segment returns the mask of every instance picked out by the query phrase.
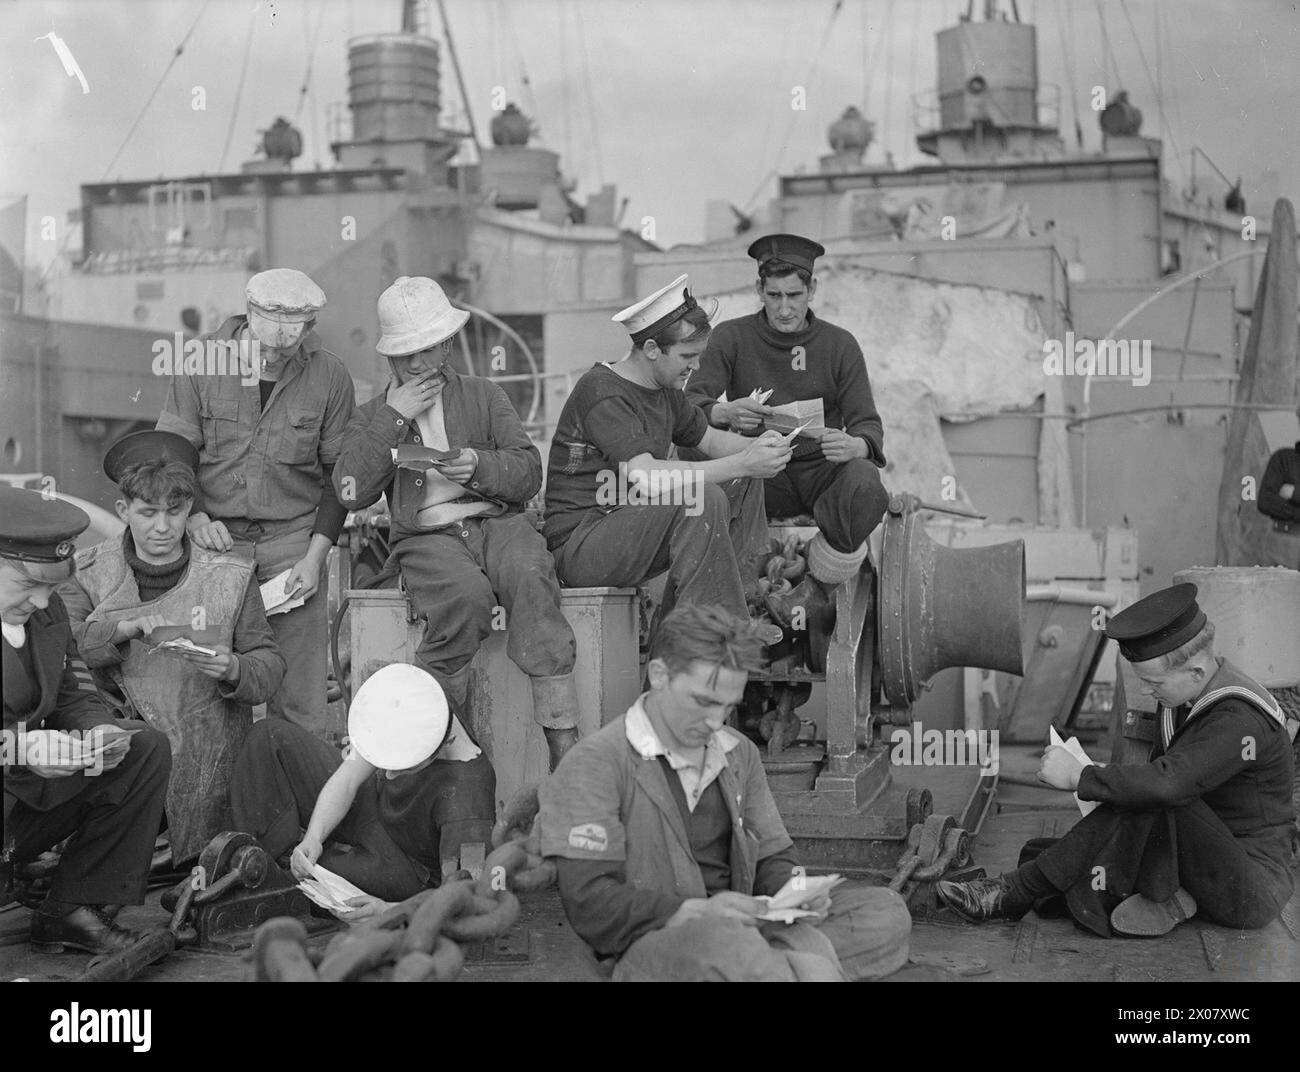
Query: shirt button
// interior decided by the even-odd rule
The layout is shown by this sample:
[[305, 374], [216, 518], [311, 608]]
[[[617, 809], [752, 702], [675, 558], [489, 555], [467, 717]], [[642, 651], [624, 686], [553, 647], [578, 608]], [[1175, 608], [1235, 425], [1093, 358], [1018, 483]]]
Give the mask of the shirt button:
[[468, 530], [462, 530], [460, 534], [462, 538], [468, 538], [470, 534], [469, 534]]
[[397, 426], [401, 427], [406, 422], [402, 419], [398, 417], [395, 422]]
[[478, 488], [480, 486], [478, 481], [474, 481], [476, 482], [472, 482], [471, 486], [474, 488]]
[[423, 479], [417, 478], [414, 483], [416, 487], [421, 487], [423, 484]]

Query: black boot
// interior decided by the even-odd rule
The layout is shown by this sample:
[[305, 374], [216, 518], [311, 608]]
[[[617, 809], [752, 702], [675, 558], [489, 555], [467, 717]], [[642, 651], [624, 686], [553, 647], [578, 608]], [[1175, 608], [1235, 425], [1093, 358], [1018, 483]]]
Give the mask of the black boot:
[[990, 920], [1018, 920], [1025, 915], [1031, 906], [1031, 902], [1021, 899], [1005, 876], [961, 882], [940, 881], [936, 883], [936, 891], [940, 899], [960, 915], [973, 922], [982, 922]]
[[66, 905], [53, 905], [48, 900], [32, 915], [30, 937], [32, 949], [40, 953], [62, 952], [69, 949], [85, 951], [96, 955], [119, 952], [133, 945], [138, 939], [137, 935], [116, 925], [112, 920], [105, 920], [98, 910], [100, 906], [76, 905], [67, 913], [61, 911]]

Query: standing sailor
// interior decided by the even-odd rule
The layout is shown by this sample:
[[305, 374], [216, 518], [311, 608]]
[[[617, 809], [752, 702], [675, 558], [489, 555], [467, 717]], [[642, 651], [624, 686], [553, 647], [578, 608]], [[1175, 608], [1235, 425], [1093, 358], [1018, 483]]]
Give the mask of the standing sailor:
[[120, 906], [142, 904], [172, 762], [166, 736], [140, 722], [116, 720], [97, 693], [81, 688], [71, 666], [77, 652], [65, 610], [54, 588], [75, 573], [74, 538], [89, 526], [89, 517], [75, 506], [33, 492], [0, 485], [0, 619], [3, 623], [4, 774], [3, 851], [0, 855], [4, 900], [9, 900], [12, 871], [69, 837], [48, 896], [32, 917], [31, 939], [38, 952], [77, 949], [97, 954], [120, 951], [137, 938], [113, 922]]
[[253, 559], [261, 584], [288, 570], [284, 591], [305, 601], [302, 606], [269, 618], [287, 667], [283, 683], [269, 704], [269, 713], [326, 737], [327, 594], [320, 590], [327, 554], [337, 539], [347, 514], [334, 493], [331, 476], [354, 405], [354, 383], [341, 360], [323, 347], [312, 326], [327, 297], [302, 271], [274, 268], [254, 276], [246, 286], [247, 315], [230, 317], [210, 338], [259, 355], [257, 385], [243, 384], [239, 375], [190, 373], [174, 376], [157, 428], [185, 436], [199, 451], [200, 500], [187, 523], [194, 546], [217, 552], [235, 551]]
[[938, 882], [936, 891], [948, 905], [972, 920], [1017, 919], [1035, 904], [1061, 893], [1073, 918], [1099, 935], [1159, 936], [1196, 913], [1224, 927], [1258, 929], [1277, 917], [1292, 895], [1291, 858], [1293, 756], [1282, 710], [1268, 691], [1213, 651], [1214, 627], [1197, 604], [1194, 584], [1180, 584], [1150, 595], [1113, 617], [1106, 629], [1160, 708], [1160, 737], [1150, 763], [1084, 767], [1065, 747], [1053, 746], [1045, 751], [1038, 779], [1055, 788], [1076, 792], [1080, 800], [1101, 803], [1059, 840], [1039, 839], [1027, 845], [1020, 868], [997, 878], [958, 883]]

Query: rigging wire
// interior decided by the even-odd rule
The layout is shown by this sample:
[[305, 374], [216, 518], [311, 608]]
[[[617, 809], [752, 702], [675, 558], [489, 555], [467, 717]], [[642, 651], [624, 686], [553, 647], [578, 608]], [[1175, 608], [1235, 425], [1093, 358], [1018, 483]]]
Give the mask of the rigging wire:
[[1121, 82], [1113, 48], [1110, 41], [1104, 13], [1101, 0], [1095, 0], [1099, 20], [1101, 37], [1103, 45], [1103, 77], [1110, 77], [1111, 73], [1106, 71], [1105, 65], [1108, 59], [1113, 73], [1115, 87], [1119, 88]]
[[[907, 86], [909, 90], [917, 84], [915, 80], [920, 37], [921, 4], [913, 4], [912, 43], [908, 72]], [[912, 128], [914, 116], [912, 110], [907, 108], [906, 97], [904, 103], [906, 121], [904, 128], [908, 135], [914, 135], [918, 132]]]
[[[887, 160], [890, 152], [892, 121], [893, 58], [895, 51], [891, 46], [886, 53], [885, 74], [884, 109], [882, 128], [881, 148], [886, 154]], [[889, 37], [892, 47], [892, 37], [894, 25], [892, 19], [894, 0], [886, 0], [885, 35]]]
[[538, 114], [537, 102], [532, 88], [532, 84], [527, 71], [523, 51], [519, 44], [513, 20], [506, 0], [500, 0], [503, 20], [510, 38], [511, 45], [517, 58], [520, 74], [520, 82], [527, 95], [527, 107], [531, 116], [536, 118]]
[[[1148, 64], [1135, 27], [1127, 6], [1127, 0], [1120, 0], [1121, 8], [1126, 18], [1145, 72], [1154, 92], [1157, 109], [1160, 118], [1162, 131], [1169, 141], [1175, 158], [1182, 168], [1181, 158], [1176, 137], [1164, 109], [1163, 95], [1157, 80]], [[1159, 47], [1157, 39], [1157, 51]]]
[[204, 0], [202, 7], [189, 29], [176, 48], [168, 64], [144, 104], [123, 141], [105, 169], [100, 182], [107, 181], [114, 166], [134, 134], [148, 109], [160, 90], [164, 81], [181, 55], [185, 47], [210, 3], [210, 0]]
[[294, 119], [296, 123], [302, 113], [305, 100], [311, 84], [313, 69], [314, 59], [327, 5], [321, 4], [309, 47], [307, 64], [302, 84], [300, 88]]
[[[780, 163], [788, 146], [789, 138], [799, 113], [791, 107], [791, 114], [786, 126], [773, 166], [765, 175], [742, 210], [747, 214], [752, 210], [768, 180], [773, 175], [779, 173]], [[802, 84], [809, 91], [820, 73], [820, 62], [836, 18], [843, 6], [844, 0], [835, 0], [833, 5], [809, 70], [809, 74]]]
[[222, 173], [233, 136], [247, 75], [252, 42], [257, 16], [256, 6], [250, 12], [239, 76], [230, 118], [217, 170], [218, 174]]
[[[1073, 36], [1073, 21], [1070, 0], [1057, 0], [1057, 22], [1064, 64], [1068, 81], [1069, 98], [1077, 146], [1079, 150], [1083, 150], [1083, 135], [1077, 97], [1077, 77], [1072, 46]], [[1070, 24], [1070, 33], [1068, 38], [1066, 32], [1066, 20], [1068, 16]]]
[[605, 183], [605, 176], [599, 130], [600, 125], [596, 113], [596, 104], [597, 98], [592, 85], [590, 65], [590, 57], [585, 34], [584, 23], [580, 12], [575, 12], [575, 20], [578, 40], [581, 54], [583, 77], [586, 90], [588, 116], [591, 124], [592, 142], [595, 154], [598, 183], [603, 187]]
[[[163, 83], [183, 51], [211, 0], [204, 0], [203, 4], [190, 27], [176, 48], [167, 66], [163, 71], [120, 145], [106, 167], [100, 180], [101, 183], [108, 180], [116, 163], [130, 141], [148, 109], [160, 90]], [[64, 253], [76, 228], [65, 226], [63, 236], [59, 243], [54, 255], [46, 265], [36, 283], [37, 288], [41, 287], [59, 261], [60, 256]]]

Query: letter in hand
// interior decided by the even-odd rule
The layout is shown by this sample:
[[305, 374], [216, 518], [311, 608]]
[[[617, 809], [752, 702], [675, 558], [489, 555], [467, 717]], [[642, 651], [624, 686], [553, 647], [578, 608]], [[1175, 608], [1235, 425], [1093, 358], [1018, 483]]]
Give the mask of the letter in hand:
[[775, 476], [783, 470], [791, 457], [792, 449], [791, 444], [780, 433], [770, 430], [756, 439], [740, 453], [746, 476], [755, 478], [764, 479]]
[[432, 463], [435, 469], [449, 479], [459, 484], [465, 484], [476, 472], [478, 465], [478, 455], [472, 448], [462, 448], [455, 457], [446, 461], [436, 461]]
[[765, 904], [761, 900], [732, 891], [721, 891], [707, 898], [687, 898], [664, 926], [673, 927], [702, 917], [714, 917], [734, 920], [746, 926], [758, 926], [758, 918], [765, 910]]
[[1049, 746], [1044, 753], [1037, 776], [1039, 780], [1052, 787], [1060, 790], [1073, 791], [1077, 789], [1083, 764], [1066, 748], [1061, 746]]
[[319, 839], [307, 835], [293, 851], [290, 862], [290, 869], [294, 876], [300, 880], [312, 878], [312, 870], [323, 850], [323, 846]]
[[743, 433], [753, 431], [762, 423], [765, 418], [774, 414], [775, 410], [768, 406], [762, 404], [749, 396], [716, 404], [714, 415], [720, 426], [729, 425], [733, 431]]
[[213, 657], [181, 649], [177, 653], [197, 668], [201, 673], [212, 678], [230, 683], [236, 683], [240, 676], [238, 660], [228, 645], [213, 645], [217, 653]]
[[379, 916], [389, 908], [393, 907], [393, 903], [371, 895], [363, 895], [347, 899], [344, 903], [350, 907], [349, 911], [337, 913], [340, 918], [351, 924], [359, 923]]

